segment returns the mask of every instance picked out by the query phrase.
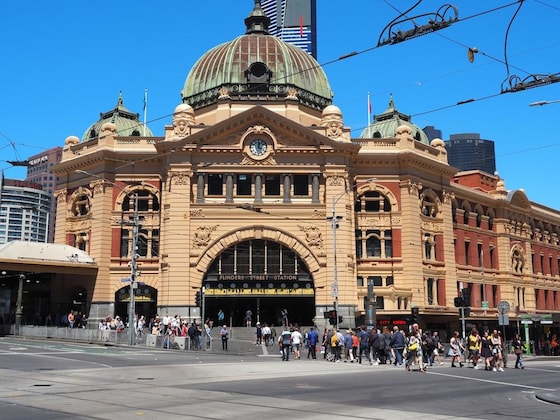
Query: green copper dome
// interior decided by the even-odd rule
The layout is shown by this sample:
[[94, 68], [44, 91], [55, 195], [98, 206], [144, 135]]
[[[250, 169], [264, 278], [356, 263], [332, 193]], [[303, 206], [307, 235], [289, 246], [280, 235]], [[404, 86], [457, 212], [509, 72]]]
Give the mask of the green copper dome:
[[414, 139], [429, 146], [429, 140], [425, 133], [416, 125], [411, 122], [411, 117], [398, 111], [395, 106], [392, 96], [391, 96], [388, 107], [382, 114], [374, 116], [374, 122], [363, 130], [359, 138], [379, 138], [394, 137], [398, 127], [402, 125], [408, 126], [412, 131], [412, 135]]
[[269, 19], [264, 13], [258, 0], [253, 11], [245, 20], [247, 30], [245, 34], [218, 46], [205, 53], [195, 64], [188, 75], [182, 93], [183, 102], [197, 109], [216, 102], [220, 99], [269, 101], [289, 98], [296, 99], [314, 108], [321, 110], [332, 102], [332, 92], [327, 78], [323, 70], [314, 58], [301, 49], [268, 34]]
[[112, 123], [116, 125], [117, 135], [120, 136], [153, 136], [151, 130], [140, 121], [138, 113], [133, 113], [124, 106], [123, 96], [121, 91], [118, 98], [117, 105], [110, 111], [100, 114], [100, 119], [88, 127], [82, 137], [82, 142], [93, 140], [98, 138], [102, 126], [106, 123]]

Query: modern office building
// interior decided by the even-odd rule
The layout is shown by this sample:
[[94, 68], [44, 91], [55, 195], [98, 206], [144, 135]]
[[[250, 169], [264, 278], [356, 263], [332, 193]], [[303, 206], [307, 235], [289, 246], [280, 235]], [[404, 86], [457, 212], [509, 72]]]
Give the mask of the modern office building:
[[437, 138], [442, 139], [443, 134], [441, 130], [433, 126], [427, 126], [423, 128], [422, 129], [430, 141], [431, 141]]
[[462, 133], [460, 134], [451, 134], [449, 140], [445, 142], [448, 153], [449, 164], [457, 168], [462, 171], [480, 170], [489, 174], [494, 174], [496, 170], [496, 165], [494, 141], [481, 139], [479, 133]]
[[270, 34], [278, 37], [284, 41], [297, 46], [317, 58], [317, 32], [316, 9], [316, 0], [263, 0], [261, 3], [266, 16], [270, 18], [270, 23], [268, 29]]
[[[519, 324], [527, 326], [531, 340], [546, 332], [559, 332], [560, 296], [560, 212], [530, 201], [525, 190], [507, 191], [504, 179], [481, 171], [460, 172], [450, 164], [444, 141], [432, 140], [390, 99], [387, 108], [355, 139], [341, 109], [335, 105], [327, 76], [311, 55], [267, 33], [267, 21], [258, 1], [246, 21], [246, 33], [203, 54], [185, 78], [181, 99], [161, 136], [127, 134], [127, 120], [94, 122], [99, 129], [94, 137], [66, 137], [61, 162], [53, 169], [60, 180], [55, 193], [58, 201], [55, 243], [85, 250], [95, 263], [95, 273], [52, 279], [51, 305], [62, 310], [72, 310], [72, 302], [63, 299], [80, 289], [91, 326], [106, 316], [127, 316], [132, 278], [136, 313], [148, 316], [167, 313], [191, 319], [213, 318], [221, 308], [234, 326], [242, 325], [246, 310], [250, 308], [256, 321], [278, 324], [282, 308], [288, 310], [290, 321], [302, 325], [329, 326], [325, 316], [336, 307], [345, 328], [369, 322], [406, 327], [416, 316], [423, 327], [445, 333], [462, 328], [455, 297], [470, 295], [470, 310], [465, 323], [497, 328], [502, 301], [510, 306], [508, 336]], [[203, 290], [204, 315], [195, 294]], [[270, 74], [288, 74], [281, 82]]]
[[[62, 147], [58, 146], [47, 150], [42, 153], [28, 157], [27, 161], [28, 163], [26, 181], [32, 182], [41, 185], [43, 190], [53, 196], [56, 188], [57, 179], [55, 175], [52, 171], [52, 167], [60, 162], [62, 155]], [[51, 209], [49, 217], [49, 233], [47, 238], [47, 242], [52, 243], [54, 240], [54, 228], [56, 221], [56, 200], [51, 200]]]
[[40, 184], [20, 180], [6, 179], [2, 177], [0, 184], [0, 244], [18, 240], [36, 242], [47, 242], [49, 234], [49, 228], [51, 205], [51, 194], [43, 190]]

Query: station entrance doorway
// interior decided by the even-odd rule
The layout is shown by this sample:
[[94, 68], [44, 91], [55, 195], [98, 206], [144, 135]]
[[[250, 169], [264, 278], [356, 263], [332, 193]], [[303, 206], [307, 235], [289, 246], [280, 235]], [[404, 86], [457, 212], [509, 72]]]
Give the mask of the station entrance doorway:
[[288, 322], [302, 326], [312, 325], [315, 314], [315, 290], [312, 277], [305, 263], [295, 251], [271, 240], [249, 240], [235, 244], [221, 252], [212, 263], [203, 282], [205, 290], [205, 316], [216, 323], [218, 311], [223, 310], [226, 324], [233, 326], [244, 326], [247, 310], [252, 312], [252, 326], [259, 322], [277, 326], [282, 324], [281, 310], [288, 310]]

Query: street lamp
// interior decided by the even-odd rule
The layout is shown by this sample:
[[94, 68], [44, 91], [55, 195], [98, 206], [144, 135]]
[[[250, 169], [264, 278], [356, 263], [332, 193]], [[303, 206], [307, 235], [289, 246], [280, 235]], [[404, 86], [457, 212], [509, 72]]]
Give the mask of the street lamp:
[[[356, 182], [351, 185], [342, 192], [337, 195], [333, 196], [331, 212], [331, 216], [326, 218], [331, 222], [333, 245], [333, 263], [334, 279], [332, 287], [332, 294], [334, 299], [334, 308], [336, 315], [335, 327], [338, 331], [339, 322], [338, 305], [338, 281], [337, 258], [337, 235], [338, 221], [344, 216], [337, 216], [336, 211], [336, 204], [348, 193], [352, 191], [360, 185]], [[376, 178], [370, 178], [363, 181], [363, 184], [374, 180]]]
[[[134, 320], [135, 316], [135, 291], [138, 287], [139, 284], [136, 279], [138, 274], [137, 267], [137, 253], [139, 229], [138, 200], [138, 194], [136, 193], [134, 197], [134, 208], [133, 219], [131, 224], [133, 228], [130, 267], [129, 309], [128, 314], [128, 318], [129, 344], [132, 346], [136, 345]], [[76, 170], [75, 172], [83, 174], [97, 178], [110, 184], [124, 192], [124, 189], [115, 183], [101, 176], [82, 170]]]

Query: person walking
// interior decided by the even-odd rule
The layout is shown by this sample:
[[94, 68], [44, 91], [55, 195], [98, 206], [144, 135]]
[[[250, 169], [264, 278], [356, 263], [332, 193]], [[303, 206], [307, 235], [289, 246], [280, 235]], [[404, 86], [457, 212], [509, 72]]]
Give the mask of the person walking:
[[298, 328], [294, 328], [294, 330], [291, 334], [291, 341], [294, 354], [294, 355], [296, 359], [300, 359], [301, 357], [301, 347], [303, 339], [302, 335], [299, 330]]
[[245, 317], [246, 326], [247, 328], [251, 327], [252, 323], [252, 311], [249, 309], [247, 309]]
[[434, 345], [434, 349], [431, 358], [431, 364], [435, 363], [437, 361], [439, 365], [443, 365], [444, 364], [440, 357], [439, 353], [443, 348], [438, 331], [434, 331], [432, 335], [432, 340]]
[[451, 367], [457, 367], [455, 363], [459, 363], [459, 367], [463, 367], [463, 363], [461, 361], [462, 350], [464, 350], [460, 341], [460, 336], [458, 331], [455, 331], [450, 341], [450, 347], [448, 353], [448, 355], [452, 357]]
[[344, 336], [344, 343], [345, 357], [344, 362], [348, 362], [349, 360], [352, 364], [354, 362], [353, 349], [352, 351], [353, 345], [353, 339], [352, 332], [349, 328]]
[[395, 361], [394, 359], [393, 365], [397, 365], [402, 366], [403, 364], [403, 353], [405, 345], [405, 338], [403, 334], [396, 325], [393, 328], [393, 334], [390, 342], [390, 346], [393, 351], [395, 356]]
[[519, 334], [515, 334], [512, 344], [513, 349], [516, 356], [515, 369], [520, 369], [518, 368], [524, 369], [524, 365], [522, 360], [523, 346], [523, 342], [522, 342]]
[[229, 330], [227, 326], [227, 325], [224, 324], [220, 331], [221, 338], [222, 344], [222, 350], [227, 351], [228, 349]]
[[289, 361], [290, 349], [290, 348], [292, 344], [292, 335], [290, 331], [286, 325], [279, 337], [279, 342], [281, 346], [282, 358], [283, 361]]
[[468, 360], [472, 365], [474, 369], [480, 369], [477, 365], [480, 357], [480, 344], [481, 338], [479, 334], [477, 328], [473, 327], [467, 339], [468, 341], [468, 347], [469, 353]]
[[362, 362], [362, 354], [365, 354], [370, 365], [372, 365], [371, 357], [369, 350], [369, 334], [364, 325], [360, 325], [360, 332], [358, 333], [358, 337], [360, 341], [359, 348], [359, 352], [358, 363], [361, 364]]
[[310, 327], [310, 330], [307, 335], [308, 351], [307, 359], [311, 358], [310, 357], [310, 355], [312, 359], [316, 359], [316, 347], [319, 339], [318, 334], [314, 327]]
[[493, 371], [498, 371], [503, 372], [504, 370], [502, 366], [503, 362], [502, 353], [502, 340], [497, 330], [493, 330], [492, 334], [490, 338], [492, 345], [492, 351], [494, 363]]
[[492, 352], [492, 344], [487, 330], [485, 330], [481, 338], [480, 347], [480, 354], [485, 363], [485, 370], [492, 370], [493, 355]]

